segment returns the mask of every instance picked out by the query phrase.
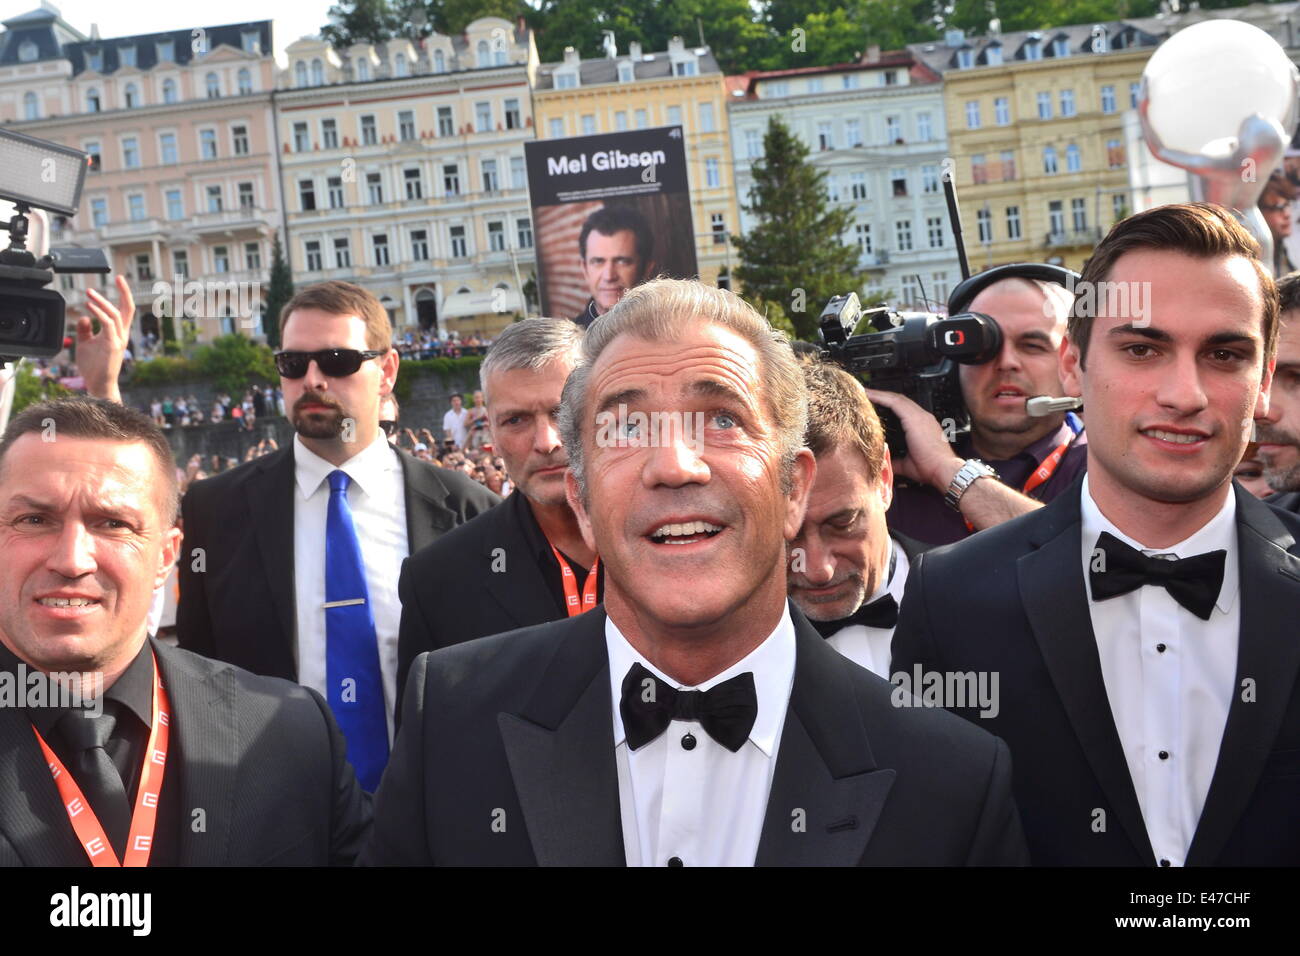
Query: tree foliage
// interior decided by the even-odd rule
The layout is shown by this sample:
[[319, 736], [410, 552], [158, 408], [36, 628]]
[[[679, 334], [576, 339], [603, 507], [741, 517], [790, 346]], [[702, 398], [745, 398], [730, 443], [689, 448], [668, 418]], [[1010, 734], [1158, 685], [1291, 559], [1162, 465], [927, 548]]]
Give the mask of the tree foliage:
[[293, 297], [294, 289], [291, 271], [284, 257], [278, 230], [273, 240], [271, 272], [269, 286], [263, 309], [263, 325], [267, 343], [273, 349], [279, 347], [279, 318], [282, 307]]
[[858, 249], [842, 239], [851, 224], [851, 209], [830, 207], [824, 181], [827, 174], [808, 163], [809, 148], [797, 138], [778, 116], [771, 117], [764, 139], [764, 156], [753, 165], [754, 181], [745, 210], [759, 220], [746, 236], [732, 236], [742, 261], [735, 272], [750, 300], [781, 304], [800, 338], [811, 339], [816, 336], [816, 319], [829, 297], [859, 288], [857, 272]]
[[218, 388], [235, 395], [257, 382], [268, 384], [279, 381], [271, 350], [267, 346], [259, 344], [240, 334], [223, 335], [196, 350], [193, 360], [193, 366], [199, 377], [212, 381]]
[[25, 361], [18, 364], [15, 375], [15, 389], [11, 411], [11, 418], [30, 405], [39, 402], [66, 396], [73, 393], [55, 380], [39, 377], [32, 366]]

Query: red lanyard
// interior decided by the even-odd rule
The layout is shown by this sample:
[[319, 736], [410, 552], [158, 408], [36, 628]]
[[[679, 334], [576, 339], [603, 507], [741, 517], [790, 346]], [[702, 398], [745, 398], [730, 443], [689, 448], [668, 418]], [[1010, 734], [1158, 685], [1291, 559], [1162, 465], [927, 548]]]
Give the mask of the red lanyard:
[[44, 754], [61, 799], [77, 837], [94, 867], [147, 867], [155, 828], [159, 794], [161, 790], [169, 741], [170, 704], [161, 682], [156, 660], [154, 656], [154, 689], [152, 705], [153, 718], [127, 844], [124, 861], [120, 862], [102, 826], [70, 773], [34, 727], [33, 731]]
[[568, 616], [576, 616], [595, 607], [597, 600], [597, 588], [599, 564], [598, 557], [594, 560], [583, 589], [583, 593], [580, 601], [577, 591], [576, 578], [570, 566], [558, 550], [551, 544], [552, 550], [560, 566]]
[[1072, 433], [1069, 438], [1054, 449], [1031, 475], [1024, 485], [1022, 492], [1026, 496], [1050, 479], [1059, 465], [1065, 453], [1077, 436]]

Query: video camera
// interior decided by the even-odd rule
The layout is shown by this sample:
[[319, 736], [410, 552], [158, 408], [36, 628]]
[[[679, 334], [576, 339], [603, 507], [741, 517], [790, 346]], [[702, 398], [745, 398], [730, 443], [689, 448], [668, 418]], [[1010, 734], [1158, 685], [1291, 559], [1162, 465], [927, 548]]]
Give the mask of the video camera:
[[16, 212], [7, 224], [11, 244], [0, 252], [0, 365], [26, 357], [51, 357], [64, 348], [65, 302], [60, 292], [45, 288], [57, 274], [87, 273], [106, 274], [112, 270], [103, 250], [72, 247], [53, 249], [39, 257], [27, 248], [29, 217], [34, 207], [69, 216], [76, 214], [90, 158], [88, 153], [14, 131], [0, 128], [0, 168], [5, 170], [0, 186], [0, 198], [13, 203]]

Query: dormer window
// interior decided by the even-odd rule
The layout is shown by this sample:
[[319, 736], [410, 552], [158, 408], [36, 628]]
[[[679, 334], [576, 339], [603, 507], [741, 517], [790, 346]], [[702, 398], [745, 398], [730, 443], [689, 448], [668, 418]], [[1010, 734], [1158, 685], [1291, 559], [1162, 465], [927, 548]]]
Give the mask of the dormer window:
[[572, 89], [578, 87], [577, 76], [576, 72], [566, 72], [562, 73], [556, 73], [554, 78], [556, 89]]
[[304, 61], [298, 61], [295, 65], [295, 69], [294, 74], [296, 87], [305, 87], [308, 82], [308, 75], [307, 66]]
[[442, 50], [435, 50], [433, 60], [435, 73], [442, 73], [446, 72], [446, 64], [445, 55]]
[[694, 76], [698, 75], [697, 63], [693, 60], [681, 61], [674, 64], [674, 74], [677, 76]]
[[633, 64], [628, 62], [618, 64], [618, 82], [623, 83], [633, 82], [634, 78], [634, 69]]
[[1040, 40], [1035, 38], [1027, 41], [1024, 47], [1024, 59], [1027, 61], [1036, 61], [1042, 59], [1042, 52]]
[[958, 51], [957, 56], [957, 64], [959, 69], [967, 69], [974, 66], [974, 51], [969, 48], [965, 48]]
[[1068, 42], [1066, 38], [1062, 37], [1058, 37], [1053, 41], [1052, 48], [1052, 55], [1055, 57], [1064, 57], [1068, 55]]
[[103, 73], [103, 59], [102, 52], [99, 51], [87, 52], [87, 68], [92, 71]]
[[987, 65], [993, 66], [1002, 65], [1003, 61], [1002, 47], [996, 44], [987, 48], [985, 52], [985, 57]]
[[395, 76], [400, 77], [408, 76], [408, 67], [407, 60], [404, 54], [398, 53], [395, 58], [394, 63], [394, 72]]
[[136, 49], [134, 45], [128, 45], [118, 48], [119, 58], [121, 67], [134, 67], [137, 65], [136, 60]]
[[323, 62], [318, 58], [313, 60], [311, 65], [312, 81], [312, 85], [317, 86], [324, 85]]
[[254, 30], [241, 32], [241, 45], [244, 52], [252, 54], [260, 54], [260, 35], [258, 31]]
[[168, 62], [173, 62], [175, 57], [175, 45], [173, 40], [165, 40], [163, 41], [156, 41], [155, 46], [156, 59], [159, 63]]
[[490, 54], [489, 45], [486, 40], [481, 40], [477, 42], [476, 51], [477, 67], [484, 67], [490, 65]]
[[38, 58], [39, 52], [37, 45], [33, 42], [28, 40], [20, 44], [18, 51], [18, 57], [21, 62], [32, 62]]
[[370, 65], [367, 59], [362, 58], [358, 60], [356, 75], [357, 80], [362, 81], [370, 81]]

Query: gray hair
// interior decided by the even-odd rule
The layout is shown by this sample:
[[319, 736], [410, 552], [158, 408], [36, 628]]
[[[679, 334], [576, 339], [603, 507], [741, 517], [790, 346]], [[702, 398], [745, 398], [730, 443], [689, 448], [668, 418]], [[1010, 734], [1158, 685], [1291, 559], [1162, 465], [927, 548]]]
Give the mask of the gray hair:
[[498, 335], [480, 366], [480, 387], [484, 391], [485, 403], [488, 398], [487, 380], [492, 373], [525, 369], [539, 370], [558, 360], [577, 361], [585, 331], [572, 320], [556, 318], [529, 318], [510, 325]]
[[751, 344], [758, 354], [757, 377], [763, 384], [763, 398], [780, 439], [782, 491], [790, 491], [795, 457], [803, 447], [808, 415], [808, 403], [802, 370], [786, 337], [771, 327], [767, 320], [736, 294], [696, 281], [659, 278], [630, 289], [612, 309], [592, 323], [583, 340], [580, 358], [564, 387], [558, 423], [569, 464], [584, 503], [587, 497], [582, 425], [588, 418], [588, 387], [591, 370], [601, 354], [617, 337], [628, 334], [649, 342], [674, 341], [687, 326], [714, 323], [729, 329]]

